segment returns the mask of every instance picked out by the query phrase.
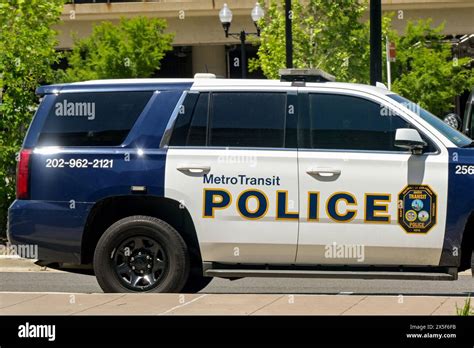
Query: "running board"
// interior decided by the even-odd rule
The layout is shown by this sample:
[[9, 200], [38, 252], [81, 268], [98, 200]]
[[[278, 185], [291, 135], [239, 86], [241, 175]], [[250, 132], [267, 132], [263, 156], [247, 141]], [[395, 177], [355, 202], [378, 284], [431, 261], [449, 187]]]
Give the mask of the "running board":
[[456, 280], [456, 277], [450, 274], [444, 273], [412, 272], [400, 272], [354, 271], [323, 271], [301, 270], [266, 270], [244, 269], [211, 269], [204, 270], [204, 275], [210, 277], [232, 278], [255, 277], [309, 278], [331, 278], [335, 279], [339, 278], [344, 279], [393, 279], [416, 280]]

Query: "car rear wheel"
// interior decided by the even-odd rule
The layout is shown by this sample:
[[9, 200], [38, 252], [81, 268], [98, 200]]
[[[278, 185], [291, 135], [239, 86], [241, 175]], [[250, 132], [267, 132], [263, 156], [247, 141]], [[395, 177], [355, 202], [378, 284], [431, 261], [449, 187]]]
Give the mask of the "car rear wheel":
[[472, 276], [474, 279], [474, 250], [473, 248], [471, 259], [471, 270]]
[[186, 243], [175, 229], [165, 222], [156, 218], [147, 216], [131, 216], [118, 221], [109, 227], [100, 238], [95, 251], [93, 264], [97, 280], [104, 292], [180, 292], [188, 279], [189, 267], [189, 260]]

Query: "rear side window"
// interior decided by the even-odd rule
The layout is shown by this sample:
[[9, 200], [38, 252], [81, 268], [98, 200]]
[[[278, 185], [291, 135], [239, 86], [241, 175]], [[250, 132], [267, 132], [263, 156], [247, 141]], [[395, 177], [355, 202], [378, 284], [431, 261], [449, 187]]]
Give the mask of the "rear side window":
[[326, 94], [309, 94], [309, 123], [304, 127], [306, 132], [304, 147], [316, 149], [336, 149], [382, 151], [407, 151], [394, 145], [395, 133], [398, 128], [410, 128], [410, 125], [399, 116], [389, 114], [378, 104], [365, 99], [351, 96]]
[[169, 144], [171, 146], [205, 146], [206, 144], [207, 123], [208, 117], [209, 93], [203, 93], [197, 94], [195, 93], [188, 93], [184, 102], [180, 107], [180, 111], [174, 125]]
[[209, 134], [209, 145], [214, 146], [237, 147], [272, 147], [279, 148], [284, 146], [286, 105], [286, 93], [227, 92], [225, 93], [213, 93], [212, 98], [212, 107]]
[[66, 93], [58, 95], [48, 115], [38, 141], [38, 146], [114, 146], [119, 145], [123, 142], [151, 97], [153, 91], [139, 92], [127, 92], [81, 93]]

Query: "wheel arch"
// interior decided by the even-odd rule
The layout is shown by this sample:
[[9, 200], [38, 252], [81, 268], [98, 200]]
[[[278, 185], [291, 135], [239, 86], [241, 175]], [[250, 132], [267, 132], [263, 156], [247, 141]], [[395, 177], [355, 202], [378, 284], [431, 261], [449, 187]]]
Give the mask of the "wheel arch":
[[166, 222], [179, 232], [186, 243], [190, 254], [191, 266], [193, 270], [198, 269], [202, 271], [202, 261], [199, 243], [194, 224], [188, 210], [176, 200], [163, 197], [139, 195], [126, 195], [109, 197], [96, 202], [90, 211], [86, 222], [82, 238], [81, 247], [81, 264], [88, 264], [92, 263], [94, 252], [100, 238], [107, 228], [111, 226], [114, 222], [127, 217], [137, 215], [145, 215], [155, 217]]
[[474, 210], [469, 216], [463, 232], [461, 244], [461, 250], [459, 271], [463, 271], [471, 268], [471, 257], [473, 257], [474, 247]]

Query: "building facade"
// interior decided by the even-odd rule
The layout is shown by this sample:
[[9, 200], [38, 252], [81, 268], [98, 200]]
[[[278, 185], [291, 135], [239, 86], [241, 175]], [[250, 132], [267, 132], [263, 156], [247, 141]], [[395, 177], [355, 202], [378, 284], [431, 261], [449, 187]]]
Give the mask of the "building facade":
[[[59, 49], [68, 50], [73, 46], [72, 33], [76, 33], [80, 39], [91, 33], [93, 25], [105, 20], [116, 22], [122, 17], [146, 16], [166, 19], [168, 23], [168, 30], [175, 33], [174, 45], [175, 49], [164, 59], [161, 70], [158, 75], [162, 77], [190, 77], [199, 72], [209, 72], [224, 77], [240, 77], [240, 68], [233, 65], [233, 57], [240, 57], [240, 45], [238, 39], [226, 38], [218, 16], [219, 11], [225, 3], [233, 10], [232, 32], [243, 30], [256, 31], [250, 15], [251, 10], [255, 5], [255, 0], [140, 0], [136, 1], [126, 0], [75, 0], [64, 6], [62, 17], [63, 23], [58, 26], [59, 34]], [[408, 20], [432, 18], [435, 26], [445, 22], [445, 35], [459, 45], [460, 54], [474, 56], [474, 0], [382, 0], [383, 11], [396, 12], [392, 23], [395, 29], [402, 31]], [[256, 54], [256, 48], [248, 44], [247, 53], [250, 58]], [[259, 77], [257, 72], [253, 77]]]

